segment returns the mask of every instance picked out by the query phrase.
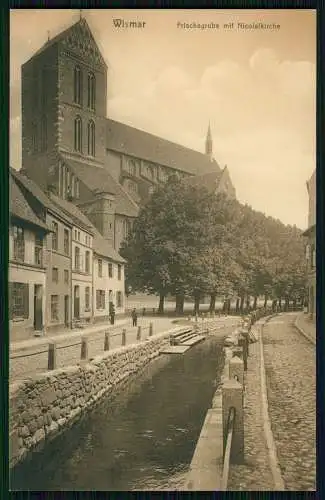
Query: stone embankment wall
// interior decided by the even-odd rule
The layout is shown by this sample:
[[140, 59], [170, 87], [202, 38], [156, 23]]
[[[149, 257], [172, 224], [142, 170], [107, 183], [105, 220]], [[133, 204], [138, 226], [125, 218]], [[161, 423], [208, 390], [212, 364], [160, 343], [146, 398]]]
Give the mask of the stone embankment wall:
[[144, 366], [159, 355], [159, 351], [169, 343], [169, 331], [149, 339], [145, 342], [122, 347], [105, 353], [88, 362], [67, 368], [63, 368], [37, 376], [33, 379], [12, 385], [10, 389], [10, 448], [9, 453], [11, 467], [24, 459], [30, 451], [43, 445], [46, 440], [50, 439], [74, 423], [85, 411], [96, 403], [103, 395], [114, 393], [131, 375], [136, 373]]

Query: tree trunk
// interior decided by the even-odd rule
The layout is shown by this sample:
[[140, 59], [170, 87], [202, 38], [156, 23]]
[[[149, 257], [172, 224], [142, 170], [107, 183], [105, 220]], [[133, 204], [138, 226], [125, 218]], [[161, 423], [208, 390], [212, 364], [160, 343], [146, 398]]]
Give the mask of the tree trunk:
[[176, 314], [178, 314], [182, 315], [184, 310], [184, 299], [185, 301], [184, 295], [180, 294], [178, 295], [176, 295], [176, 309], [175, 307]]
[[241, 299], [237, 298], [236, 303], [236, 313], [238, 313], [240, 308], [240, 300]]
[[194, 295], [194, 314], [197, 315], [199, 314], [200, 304], [200, 296], [201, 295], [198, 294]]
[[254, 300], [253, 309], [256, 310], [257, 308], [257, 296], [254, 296]]
[[293, 310], [296, 311], [297, 307], [297, 300], [295, 297], [293, 300]]
[[264, 306], [262, 307], [266, 308], [267, 306], [267, 304], [268, 298], [266, 294], [264, 297]]
[[164, 313], [164, 302], [165, 296], [164, 294], [160, 294], [159, 299], [159, 301], [158, 314], [163, 315]]
[[285, 300], [285, 311], [288, 311], [289, 309], [289, 297], [286, 297]]
[[209, 312], [214, 314], [215, 310], [216, 294], [211, 294], [210, 297], [210, 301]]
[[241, 295], [240, 300], [240, 312], [243, 313], [244, 305], [244, 295]]
[[227, 302], [227, 314], [229, 315], [231, 311], [231, 299], [228, 299]]
[[281, 298], [279, 298], [278, 301], [278, 303], [280, 311], [281, 311], [282, 305]]
[[250, 309], [250, 297], [249, 294], [246, 298], [246, 307], [248, 313]]

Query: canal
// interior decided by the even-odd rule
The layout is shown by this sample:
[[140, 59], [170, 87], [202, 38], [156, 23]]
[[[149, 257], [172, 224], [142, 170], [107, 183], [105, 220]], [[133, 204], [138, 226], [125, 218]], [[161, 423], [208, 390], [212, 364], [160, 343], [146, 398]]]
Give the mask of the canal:
[[33, 453], [30, 458], [11, 471], [11, 490], [89, 490], [116, 491], [181, 489], [187, 473], [207, 410], [211, 405], [213, 395], [220, 380], [224, 359], [221, 339], [210, 338], [181, 355], [163, 355], [148, 365], [112, 399], [105, 398], [91, 411], [65, 432], [46, 444], [41, 451]]

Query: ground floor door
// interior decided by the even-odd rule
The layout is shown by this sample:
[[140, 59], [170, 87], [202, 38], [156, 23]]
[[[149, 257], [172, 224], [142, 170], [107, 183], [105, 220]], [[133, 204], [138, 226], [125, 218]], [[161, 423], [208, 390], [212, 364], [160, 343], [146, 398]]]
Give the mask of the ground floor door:
[[64, 318], [65, 326], [69, 327], [69, 297], [70, 296], [66, 295], [64, 297]]
[[74, 288], [74, 319], [79, 319], [80, 317], [80, 288], [77, 284]]
[[34, 285], [34, 330], [39, 331], [43, 329], [43, 286], [41, 285]]

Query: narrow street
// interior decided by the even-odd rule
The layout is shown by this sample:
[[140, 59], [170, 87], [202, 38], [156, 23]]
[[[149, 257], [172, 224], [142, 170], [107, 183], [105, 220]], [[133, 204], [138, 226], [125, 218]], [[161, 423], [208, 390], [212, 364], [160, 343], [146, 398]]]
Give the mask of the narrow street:
[[275, 317], [265, 324], [262, 337], [263, 341], [269, 412], [281, 473], [287, 490], [298, 491], [315, 490], [316, 484], [316, 347], [301, 334], [294, 325], [297, 315], [293, 313], [287, 313]]

